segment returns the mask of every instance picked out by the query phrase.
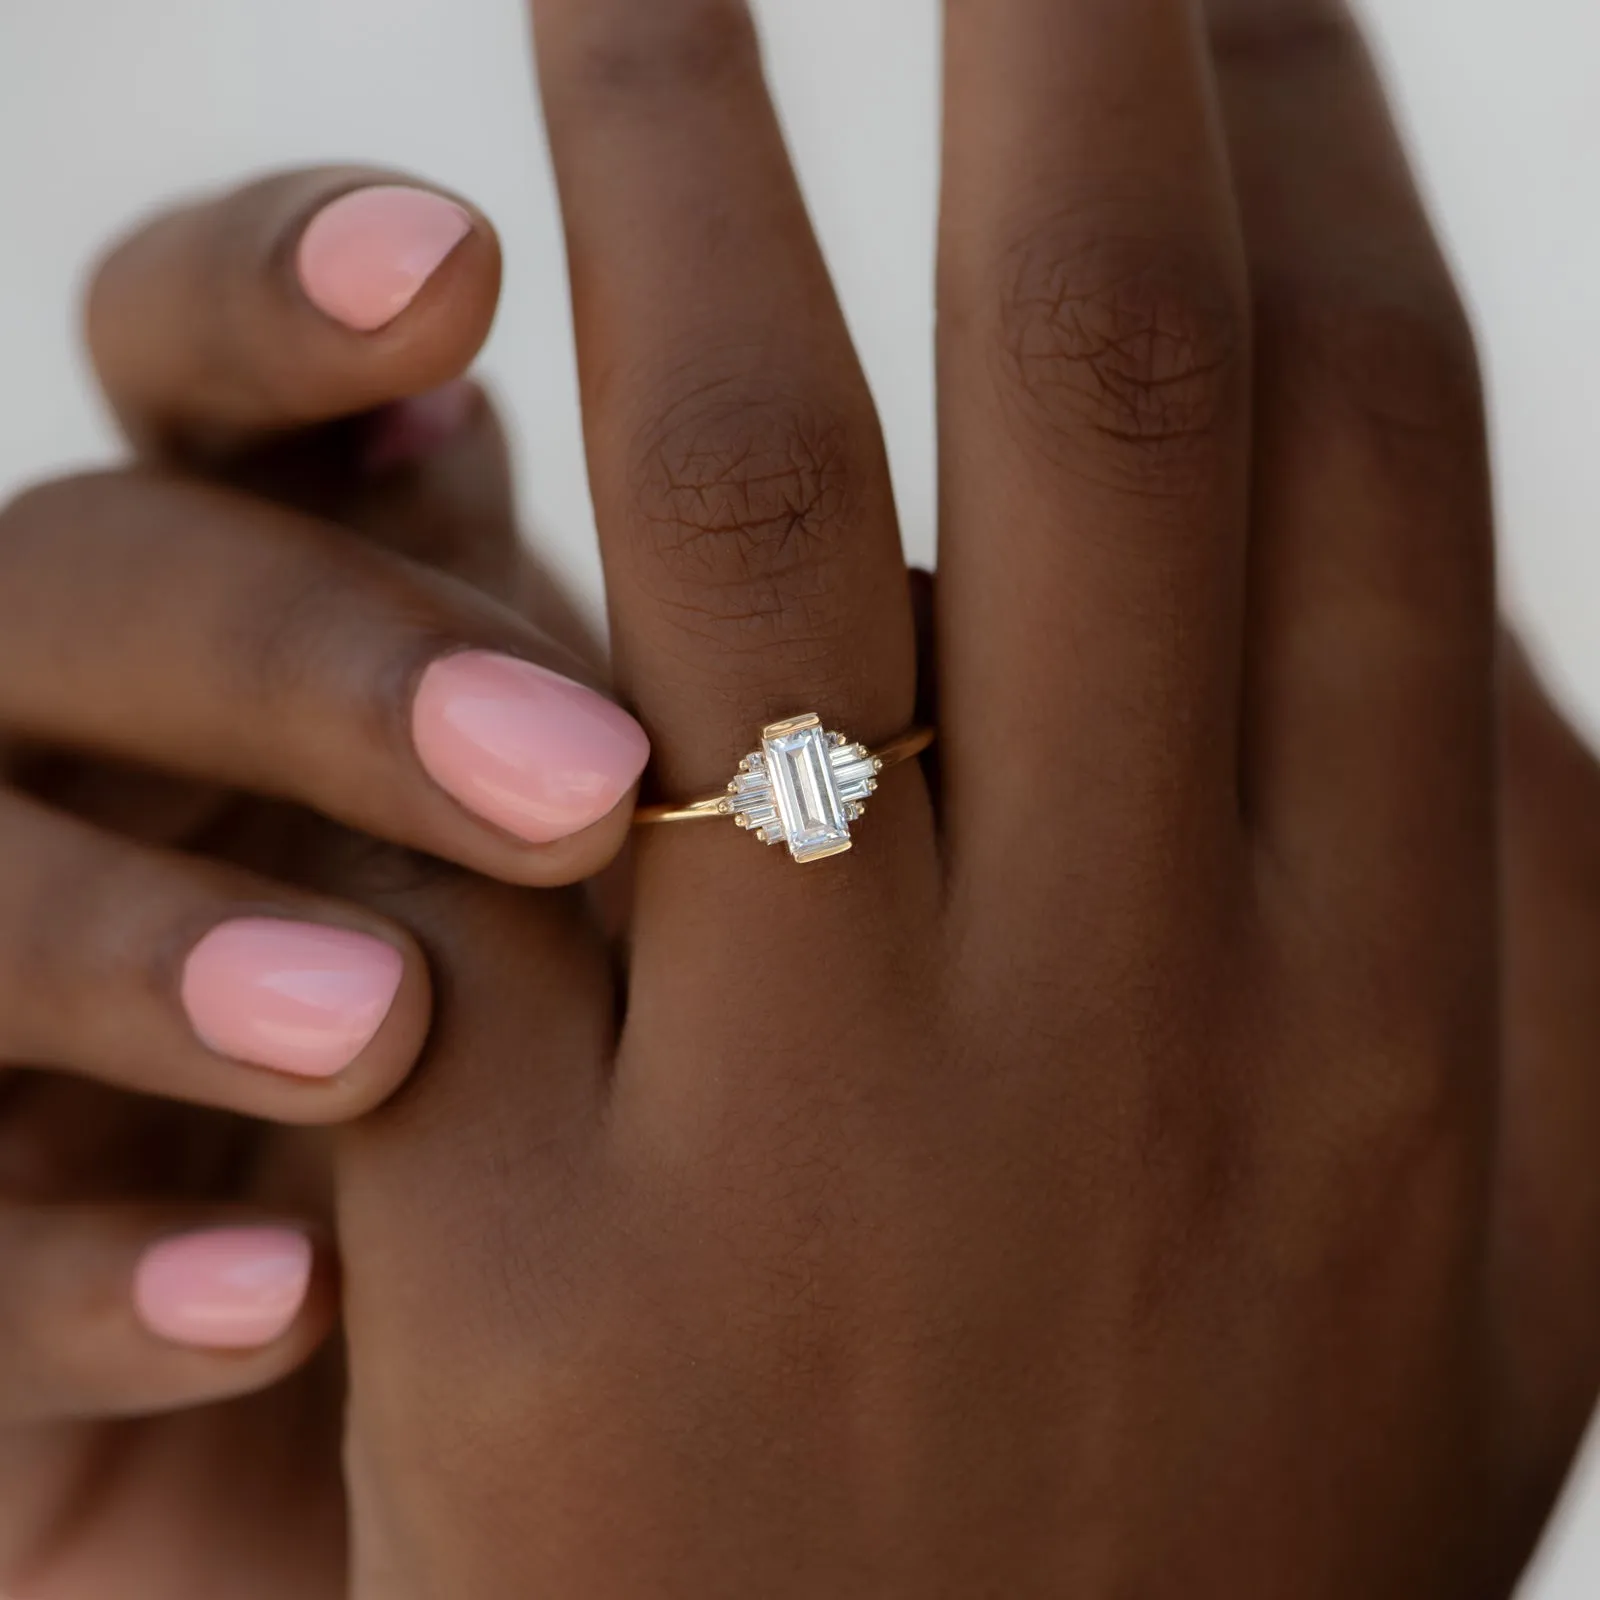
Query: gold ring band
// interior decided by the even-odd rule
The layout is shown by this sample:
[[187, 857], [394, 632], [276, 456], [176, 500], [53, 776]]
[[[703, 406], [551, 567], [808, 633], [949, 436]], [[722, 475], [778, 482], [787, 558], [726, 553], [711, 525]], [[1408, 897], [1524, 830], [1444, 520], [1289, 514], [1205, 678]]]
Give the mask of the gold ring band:
[[760, 748], [743, 759], [733, 780], [720, 792], [690, 801], [643, 806], [634, 814], [636, 824], [674, 823], [729, 818], [767, 844], [786, 843], [794, 860], [806, 863], [842, 853], [853, 846], [848, 824], [859, 819], [881, 773], [915, 758], [931, 747], [936, 735], [932, 728], [915, 726], [873, 751], [842, 734], [825, 730], [818, 715], [809, 713], [763, 727]]

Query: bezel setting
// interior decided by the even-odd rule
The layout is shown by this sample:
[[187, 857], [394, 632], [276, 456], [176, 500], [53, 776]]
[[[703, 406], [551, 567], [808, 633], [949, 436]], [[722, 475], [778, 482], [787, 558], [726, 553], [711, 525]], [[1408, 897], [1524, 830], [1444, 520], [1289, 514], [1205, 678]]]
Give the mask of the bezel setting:
[[882, 763], [869, 749], [844, 735], [824, 729], [817, 713], [808, 713], [764, 726], [759, 749], [744, 757], [719, 809], [765, 844], [785, 844], [795, 862], [810, 863], [844, 853], [854, 846], [849, 825], [863, 815], [867, 799], [875, 792]]

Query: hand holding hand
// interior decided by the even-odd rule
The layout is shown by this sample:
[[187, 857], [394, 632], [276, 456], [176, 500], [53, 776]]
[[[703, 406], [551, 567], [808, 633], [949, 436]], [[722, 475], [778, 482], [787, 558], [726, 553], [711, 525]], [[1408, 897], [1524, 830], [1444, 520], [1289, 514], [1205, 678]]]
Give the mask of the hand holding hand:
[[[524, 998], [452, 951], [440, 957], [456, 989], [431, 1072], [341, 1141], [358, 1596], [809, 1596], [1474, 1596], [1504, 1592], [1525, 1556], [1600, 1372], [1592, 1296], [1553, 1339], [1543, 1316], [1600, 1248], [1592, 1097], [1576, 1071], [1597, 1033], [1540, 1029], [1513, 967], [1513, 1037], [1502, 1035], [1502, 945], [1532, 952], [1570, 916], [1596, 975], [1600, 914], [1529, 850], [1554, 791], [1517, 761], [1509, 840], [1499, 817], [1501, 738], [1487, 467], [1473, 347], [1358, 39], [1336, 6], [1214, 0], [1205, 34], [1183, 0], [951, 0], [940, 264], [939, 804], [914, 771], [886, 776], [849, 857], [805, 869], [710, 822], [643, 836], [619, 1035], [593, 1020], [522, 1041], [567, 1011], [544, 975]], [[651, 728], [668, 797], [715, 788], [769, 719], [806, 710], [872, 744], [907, 725], [917, 688], [910, 607], [878, 432], [775, 128], [743, 9], [724, 0], [534, 0], [548, 117], [570, 240], [590, 458], [622, 688]], [[571, 931], [567, 995], [597, 990], [602, 956]], [[555, 948], [497, 933], [529, 974], [548, 974]], [[1563, 1218], [1558, 1251], [1528, 1235], [1549, 1209]], [[1502, 854], [1523, 922], [1502, 923]]]
[[327, 1128], [389, 1095], [413, 1065], [432, 1020], [428, 970], [411, 931], [360, 904], [370, 885], [426, 887], [444, 859], [519, 885], [572, 882], [603, 865], [625, 836], [646, 742], [633, 721], [595, 691], [579, 630], [521, 557], [502, 440], [484, 397], [456, 381], [486, 333], [498, 291], [498, 247], [485, 221], [447, 198], [362, 171], [294, 173], [158, 219], [107, 259], [91, 294], [91, 350], [107, 394], [142, 452], [139, 465], [32, 490], [0, 516], [0, 856], [0, 1259], [0, 1589], [36, 1600], [280, 1599], [343, 1595], [345, 1522], [339, 1457], [342, 1390], [337, 1360], [314, 1357], [335, 1318]]

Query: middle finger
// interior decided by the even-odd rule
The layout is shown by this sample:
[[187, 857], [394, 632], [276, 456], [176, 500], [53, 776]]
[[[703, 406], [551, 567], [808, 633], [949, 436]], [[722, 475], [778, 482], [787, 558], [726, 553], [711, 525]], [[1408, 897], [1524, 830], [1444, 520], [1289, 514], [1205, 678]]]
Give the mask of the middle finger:
[[941, 697], [945, 731], [945, 802], [955, 859], [1014, 904], [1055, 886], [1038, 868], [1038, 850], [1064, 838], [1089, 861], [1146, 862], [1156, 883], [1193, 868], [1237, 824], [1234, 780], [1247, 494], [1247, 295], [1240, 242], [1203, 43], [1190, 0], [951, 0], [947, 7], [946, 151], [940, 251], [941, 543]]

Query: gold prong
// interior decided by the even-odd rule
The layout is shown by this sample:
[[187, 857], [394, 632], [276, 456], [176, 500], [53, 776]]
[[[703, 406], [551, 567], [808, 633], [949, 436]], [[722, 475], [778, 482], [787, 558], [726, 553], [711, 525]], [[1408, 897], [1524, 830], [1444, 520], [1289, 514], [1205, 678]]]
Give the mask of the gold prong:
[[834, 844], [813, 849], [794, 856], [795, 860], [801, 864], [808, 864], [851, 851], [854, 841], [847, 837]]
[[779, 738], [785, 735], [820, 726], [820, 716], [815, 713], [807, 713], [766, 725], [761, 732], [763, 741]]
[[873, 765], [873, 769], [875, 773], [881, 773], [884, 769], [884, 763], [881, 758], [874, 758]]
[[717, 813], [724, 815], [731, 813], [732, 809], [731, 803], [727, 799], [719, 800], [717, 807]]

